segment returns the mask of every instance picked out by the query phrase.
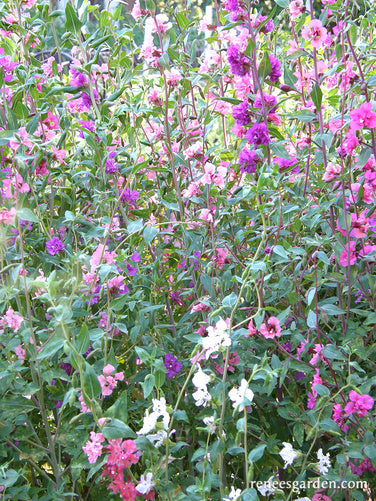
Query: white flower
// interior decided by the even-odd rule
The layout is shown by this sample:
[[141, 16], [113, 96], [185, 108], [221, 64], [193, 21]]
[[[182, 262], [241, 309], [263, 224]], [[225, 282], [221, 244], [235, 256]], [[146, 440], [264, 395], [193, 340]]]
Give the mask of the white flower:
[[242, 491], [240, 490], [242, 489], [235, 489], [233, 485], [232, 487], [228, 498], [223, 498], [223, 501], [236, 501], [240, 496]]
[[285, 462], [284, 470], [288, 465], [291, 465], [298, 455], [296, 451], [294, 451], [292, 446], [290, 443], [284, 442], [283, 443], [284, 447], [280, 452], [279, 454]]
[[215, 326], [216, 327], [210, 326], [207, 329], [208, 336], [202, 339], [202, 345], [206, 352], [206, 359], [208, 359], [212, 353], [218, 351], [221, 347], [225, 348], [231, 346], [231, 340], [226, 322], [222, 319], [220, 319]]
[[140, 479], [140, 483], [136, 486], [136, 489], [139, 493], [144, 495], [149, 493], [151, 489], [156, 485], [152, 481], [153, 474], [150, 472], [145, 475], [141, 475]]
[[318, 467], [319, 471], [322, 475], [327, 475], [328, 471], [331, 466], [330, 458], [330, 454], [328, 453], [324, 456], [322, 448], [320, 448], [317, 453], [317, 458], [319, 461]]
[[298, 498], [294, 501], [311, 501], [311, 499], [307, 497], [303, 497], [305, 498]]
[[254, 395], [253, 391], [248, 387], [248, 382], [242, 378], [241, 385], [238, 389], [234, 387], [229, 393], [229, 397], [233, 402], [233, 408], [237, 408], [240, 413], [244, 408], [244, 399], [246, 399], [250, 402], [252, 402]]
[[158, 415], [154, 412], [150, 414], [148, 410], [146, 410], [143, 422], [143, 427], [137, 433], [137, 435], [143, 435], [148, 433], [154, 429], [158, 418]]
[[206, 388], [198, 388], [197, 391], [192, 394], [193, 397], [196, 401], [195, 405], [198, 406], [203, 406], [205, 407], [211, 399], [211, 395], [209, 393]]
[[216, 427], [216, 426], [214, 423], [214, 416], [211, 416], [203, 418], [203, 421], [206, 426], [208, 426], [210, 434], [211, 434], [215, 433]]
[[163, 426], [167, 430], [169, 426], [170, 416], [166, 409], [166, 400], [162, 397], [160, 400], [156, 399], [152, 399], [153, 405], [153, 411], [149, 415], [149, 410], [146, 410], [142, 429], [137, 432], [137, 435], [144, 435], [150, 433], [156, 426], [159, 417], [162, 417]]
[[198, 366], [198, 370], [192, 379], [192, 382], [197, 389], [203, 389], [207, 390], [206, 386], [210, 381], [210, 376], [204, 373], [201, 368], [199, 364]]
[[274, 490], [272, 479], [273, 481], [274, 476], [271, 476], [261, 487], [257, 487], [258, 490], [262, 496], [267, 496], [265, 495], [273, 494], [275, 489]]
[[[158, 430], [155, 434], [151, 435], [147, 435], [146, 438], [152, 443], [153, 443], [156, 448], [160, 447], [163, 443], [167, 437], [167, 432], [164, 430]], [[174, 429], [170, 431], [169, 438], [174, 432], [175, 434], [175, 429]]]

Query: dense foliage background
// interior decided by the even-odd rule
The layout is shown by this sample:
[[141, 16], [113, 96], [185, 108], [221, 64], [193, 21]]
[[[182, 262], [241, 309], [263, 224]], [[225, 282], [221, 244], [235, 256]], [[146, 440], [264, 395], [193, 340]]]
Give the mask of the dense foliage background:
[[205, 17], [202, 7], [185, 2], [178, 6], [157, 6], [150, 0], [109, 11], [79, 0], [57, 5], [41, 0], [11, 0], [0, 3], [1, 286], [0, 291], [0, 492], [3, 500], [119, 499], [206, 500], [366, 500], [375, 495], [376, 447], [375, 437], [376, 223], [376, 79], [375, 6], [373, 2], [279, 0], [267, 3], [231, 0], [213, 5], [213, 17]]

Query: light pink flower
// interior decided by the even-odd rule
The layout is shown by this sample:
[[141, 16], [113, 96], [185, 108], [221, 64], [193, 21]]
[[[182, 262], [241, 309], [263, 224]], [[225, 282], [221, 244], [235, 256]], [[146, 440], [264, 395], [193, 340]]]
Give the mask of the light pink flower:
[[6, 209], [2, 209], [0, 212], [0, 222], [1, 222], [7, 225], [9, 224], [13, 224], [14, 222], [15, 217], [16, 213], [16, 209], [14, 208], [9, 209], [11, 210]]
[[107, 396], [111, 395], [117, 385], [117, 381], [124, 381], [124, 374], [121, 372], [117, 373], [113, 376], [110, 374], [116, 370], [110, 363], [104, 367], [103, 371], [104, 375], [97, 376], [101, 386], [102, 392], [102, 396]]
[[330, 162], [328, 162], [325, 172], [322, 178], [325, 182], [329, 182], [335, 179], [340, 175], [341, 175], [341, 165], [339, 164], [334, 164]]
[[88, 457], [89, 463], [94, 464], [98, 458], [102, 453], [103, 447], [102, 443], [105, 440], [103, 434], [90, 431], [90, 440], [82, 448], [85, 453]]

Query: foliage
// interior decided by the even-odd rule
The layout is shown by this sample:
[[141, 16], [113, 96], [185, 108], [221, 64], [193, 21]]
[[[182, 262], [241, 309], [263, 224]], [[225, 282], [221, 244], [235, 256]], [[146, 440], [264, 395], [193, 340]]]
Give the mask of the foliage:
[[[121, 6], [113, 14], [70, 0], [63, 12], [40, 0], [12, 0], [0, 3], [2, 41], [0, 59], [1, 232], [0, 359], [0, 488], [3, 500], [120, 499], [202, 500], [243, 499], [366, 500], [376, 489], [375, 393], [376, 201], [375, 4], [326, 0], [314, 13], [312, 2], [276, 0], [269, 10], [255, 2], [248, 4], [232, 0], [216, 8], [214, 19], [199, 19], [188, 6], [157, 14], [152, 0], [123, 17]], [[89, 11], [98, 13], [98, 26], [93, 31]], [[57, 52], [43, 56], [53, 37]], [[360, 479], [368, 488], [354, 485]]]

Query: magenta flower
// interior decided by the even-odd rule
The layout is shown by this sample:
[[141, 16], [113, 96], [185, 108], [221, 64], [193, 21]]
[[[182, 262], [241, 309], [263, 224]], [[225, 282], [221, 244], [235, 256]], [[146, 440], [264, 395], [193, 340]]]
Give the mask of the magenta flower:
[[349, 251], [349, 247], [347, 244], [341, 254], [340, 259], [340, 264], [345, 267], [346, 267], [350, 264], [351, 265], [355, 264], [356, 260], [357, 260], [356, 247], [356, 241], [350, 241], [350, 253]]
[[49, 254], [51, 255], [55, 255], [57, 254], [64, 249], [65, 249], [65, 246], [58, 237], [54, 236], [52, 239], [46, 242], [46, 248]]
[[376, 128], [376, 113], [372, 111], [372, 103], [366, 102], [361, 105], [360, 107], [353, 110], [350, 113], [351, 122], [350, 125], [353, 130], [358, 130], [364, 128]]
[[368, 410], [371, 410], [374, 404], [374, 399], [370, 396], [366, 394], [360, 395], [355, 391], [351, 389], [349, 396], [350, 402], [347, 403], [344, 410], [346, 414], [350, 415], [358, 412], [359, 417], [364, 417], [368, 412]]
[[239, 158], [240, 170], [241, 172], [250, 173], [255, 173], [256, 169], [256, 167], [261, 161], [262, 160], [260, 156], [254, 151], [249, 151], [248, 149], [244, 148], [240, 153]]
[[182, 368], [182, 363], [177, 360], [172, 354], [168, 353], [165, 356], [164, 360], [164, 364], [167, 370], [166, 376], [169, 379], [173, 378], [177, 373], [179, 373]]
[[249, 108], [249, 104], [246, 100], [238, 105], [234, 106], [232, 110], [232, 116], [237, 124], [241, 126], [247, 125], [252, 122], [252, 118], [251, 113]]
[[230, 64], [232, 73], [237, 76], [244, 76], [248, 74], [250, 70], [250, 63], [249, 59], [242, 54], [236, 46], [229, 46], [227, 50], [227, 59]]
[[257, 145], [255, 146], [262, 145], [266, 145], [270, 143], [270, 139], [267, 126], [263, 123], [256, 123], [246, 132], [245, 136], [248, 142]]

